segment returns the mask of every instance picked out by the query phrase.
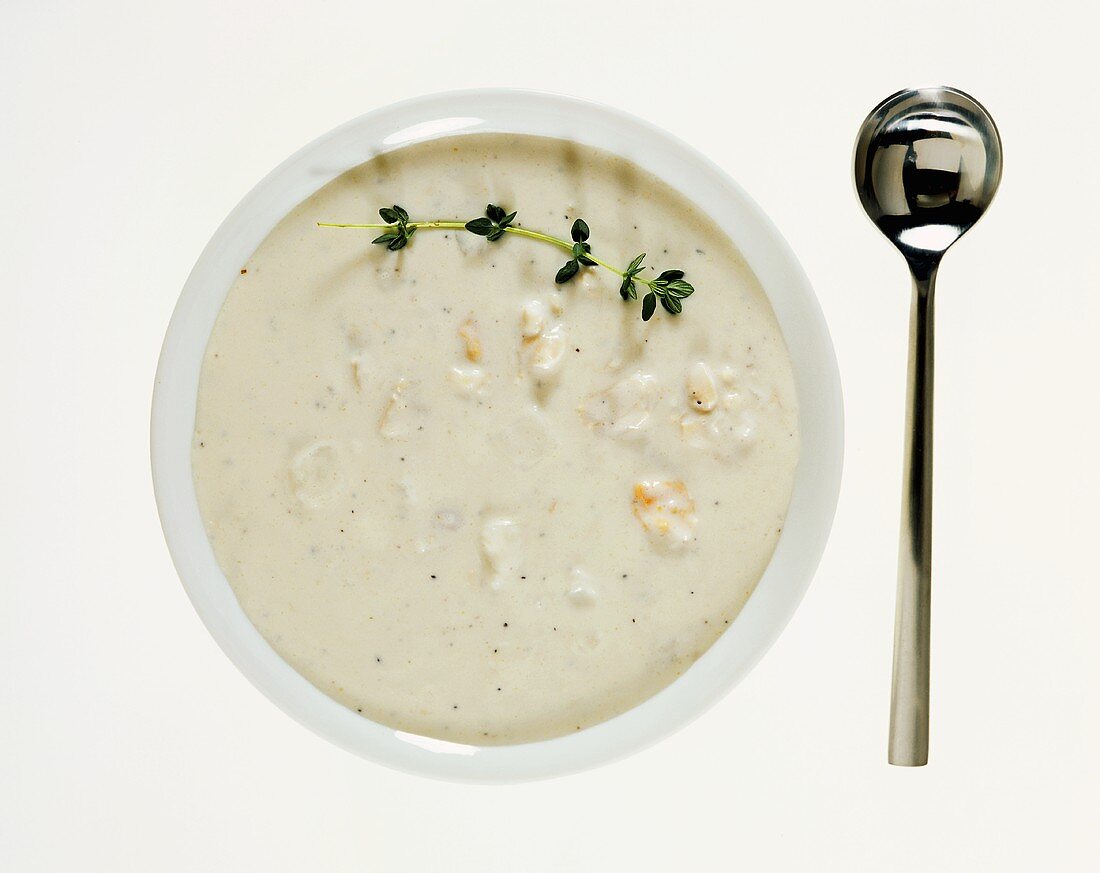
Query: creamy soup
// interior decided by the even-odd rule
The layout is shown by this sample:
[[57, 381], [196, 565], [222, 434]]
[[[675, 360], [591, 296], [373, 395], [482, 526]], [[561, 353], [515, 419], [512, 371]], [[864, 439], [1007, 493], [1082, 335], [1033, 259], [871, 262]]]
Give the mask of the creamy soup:
[[[765, 293], [725, 232], [672, 188], [620, 157], [565, 141], [503, 134], [472, 134], [415, 145], [374, 158], [323, 187], [280, 222], [241, 270], [213, 330], [203, 364], [193, 447], [195, 485], [210, 542], [243, 610], [277, 652], [320, 690], [365, 717], [400, 730], [464, 743], [505, 744], [552, 738], [599, 723], [644, 701], [681, 675], [732, 623], [768, 564], [784, 522], [799, 452], [797, 400], [786, 346]], [[377, 209], [395, 202], [417, 219], [474, 219], [490, 202], [518, 212], [515, 224], [564, 237], [578, 215], [589, 222], [594, 254], [623, 268], [641, 251], [658, 270], [681, 268], [697, 289], [680, 313], [641, 321], [639, 301], [621, 301], [618, 275], [590, 266], [565, 285], [553, 281], [568, 254], [546, 243], [510, 234], [495, 243], [462, 230], [421, 229], [399, 253], [369, 243], [381, 231], [317, 228], [316, 221], [378, 223]]]

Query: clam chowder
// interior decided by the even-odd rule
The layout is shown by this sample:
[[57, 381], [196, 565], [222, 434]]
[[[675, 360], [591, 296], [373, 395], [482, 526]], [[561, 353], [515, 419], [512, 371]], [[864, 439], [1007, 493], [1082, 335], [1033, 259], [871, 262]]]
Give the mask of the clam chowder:
[[[282, 658], [322, 691], [362, 716], [403, 731], [470, 744], [517, 744], [575, 732], [626, 711], [674, 681], [731, 625], [769, 562], [784, 522], [799, 454], [798, 407], [787, 350], [767, 297], [725, 231], [670, 187], [623, 158], [567, 141], [506, 134], [468, 134], [410, 146], [375, 157], [331, 182], [292, 211], [261, 244], [229, 292], [205, 352], [193, 444], [193, 480], [216, 557], [247, 616]], [[622, 269], [641, 251], [657, 269], [681, 268], [697, 289], [678, 316], [662, 310], [643, 323], [638, 302], [619, 299], [620, 276], [590, 265], [560, 286], [553, 277], [570, 255], [547, 243], [510, 234], [494, 242], [460, 229], [420, 229], [399, 252], [370, 242], [381, 231], [317, 228], [317, 221], [378, 223], [377, 208], [400, 203], [417, 219], [465, 220], [483, 214], [488, 202], [519, 212], [514, 224], [565, 237], [577, 216], [588, 221], [593, 253]]]

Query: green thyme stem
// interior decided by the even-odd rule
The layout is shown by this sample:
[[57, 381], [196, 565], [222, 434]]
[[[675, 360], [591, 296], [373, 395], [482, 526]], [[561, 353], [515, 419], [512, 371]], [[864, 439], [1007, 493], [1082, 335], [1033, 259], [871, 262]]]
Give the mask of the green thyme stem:
[[[452, 229], [465, 229], [465, 223], [454, 221], [424, 221], [414, 222], [410, 221], [406, 223], [406, 227], [423, 228]], [[393, 224], [345, 224], [322, 222], [317, 222], [318, 227], [362, 229], [392, 229], [397, 226]]]
[[[567, 251], [572, 251], [573, 243], [550, 235], [520, 227], [508, 226], [502, 231], [548, 243]], [[420, 229], [465, 229], [465, 223], [456, 221], [408, 221], [406, 227]], [[347, 224], [323, 222], [316, 222], [318, 227], [357, 229], [393, 229], [395, 225], [375, 223], [371, 224]], [[591, 253], [586, 256], [596, 263], [621, 277], [625, 276], [625, 272], [604, 261]], [[639, 276], [636, 280], [648, 286], [651, 282]]]
[[[513, 233], [549, 243], [571, 252], [573, 248], [573, 243], [549, 235], [519, 227], [510, 226], [503, 229], [505, 233]], [[589, 252], [587, 256], [590, 260], [622, 277], [625, 273]]]

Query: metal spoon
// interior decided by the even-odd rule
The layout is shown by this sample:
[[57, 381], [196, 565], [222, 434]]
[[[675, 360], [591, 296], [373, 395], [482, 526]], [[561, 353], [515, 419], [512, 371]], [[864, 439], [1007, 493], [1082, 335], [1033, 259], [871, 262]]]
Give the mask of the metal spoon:
[[936, 276], [943, 253], [978, 221], [993, 198], [1001, 178], [1002, 152], [1000, 137], [991, 117], [976, 100], [955, 88], [939, 87], [901, 91], [884, 100], [864, 121], [856, 143], [854, 159], [855, 182], [862, 205], [874, 224], [906, 257], [913, 279], [908, 375], [906, 436], [889, 741], [890, 764], [920, 767], [928, 762], [928, 731], [933, 419], [933, 303]]

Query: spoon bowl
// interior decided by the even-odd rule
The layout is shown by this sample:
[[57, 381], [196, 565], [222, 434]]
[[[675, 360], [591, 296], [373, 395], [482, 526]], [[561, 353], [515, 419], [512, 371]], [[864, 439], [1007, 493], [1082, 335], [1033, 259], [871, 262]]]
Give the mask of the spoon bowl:
[[889, 97], [870, 113], [860, 129], [855, 148], [854, 170], [857, 193], [868, 216], [905, 257], [913, 277], [908, 374], [903, 490], [903, 514], [900, 540], [888, 761], [899, 766], [921, 766], [928, 762], [928, 730], [932, 509], [932, 487], [934, 319], [933, 309], [936, 274], [943, 254], [978, 221], [994, 197], [1001, 177], [1002, 145], [993, 119], [976, 100], [955, 88], [940, 87], [901, 91]]
[[855, 182], [862, 206], [879, 229], [903, 254], [911, 264], [937, 264], [944, 251], [976, 223], [992, 200], [1001, 179], [1002, 153], [1000, 136], [990, 115], [974, 98], [950, 87], [903, 90], [884, 100], [865, 120], [855, 146]]

